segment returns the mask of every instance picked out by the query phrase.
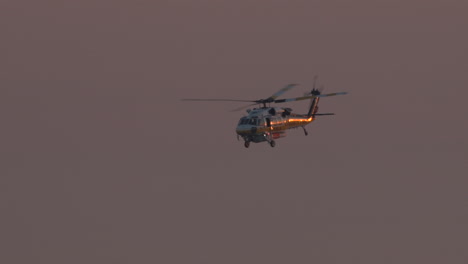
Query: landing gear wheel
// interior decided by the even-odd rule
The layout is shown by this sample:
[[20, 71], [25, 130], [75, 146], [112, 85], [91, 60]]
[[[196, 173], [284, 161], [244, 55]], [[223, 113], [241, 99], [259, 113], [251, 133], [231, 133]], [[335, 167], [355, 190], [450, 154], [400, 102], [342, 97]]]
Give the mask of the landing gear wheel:
[[249, 148], [250, 144], [250, 142], [249, 141], [245, 141], [244, 146], [246, 147], [244, 148]]
[[276, 144], [275, 141], [273, 141], [273, 140], [269, 142], [271, 147], [275, 147]]

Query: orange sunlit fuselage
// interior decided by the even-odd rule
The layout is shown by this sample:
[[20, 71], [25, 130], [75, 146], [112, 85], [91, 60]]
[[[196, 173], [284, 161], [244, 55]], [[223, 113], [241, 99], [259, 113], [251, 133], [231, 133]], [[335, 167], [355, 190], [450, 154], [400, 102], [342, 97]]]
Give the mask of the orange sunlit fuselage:
[[241, 118], [235, 132], [246, 141], [258, 143], [264, 141], [270, 141], [285, 136], [286, 130], [294, 128], [304, 127], [306, 125], [310, 123], [315, 119], [312, 116], [293, 114], [286, 109], [278, 108], [263, 108], [250, 111], [248, 116]]

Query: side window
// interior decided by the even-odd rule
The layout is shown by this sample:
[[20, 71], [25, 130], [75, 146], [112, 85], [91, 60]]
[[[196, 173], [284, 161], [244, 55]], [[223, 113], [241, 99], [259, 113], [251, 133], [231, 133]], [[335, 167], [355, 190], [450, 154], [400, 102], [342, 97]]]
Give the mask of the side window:
[[278, 125], [281, 125], [283, 121], [283, 117], [278, 117], [277, 122]]
[[276, 117], [272, 117], [271, 120], [272, 126], [275, 126], [279, 125], [280, 121], [280, 118]]

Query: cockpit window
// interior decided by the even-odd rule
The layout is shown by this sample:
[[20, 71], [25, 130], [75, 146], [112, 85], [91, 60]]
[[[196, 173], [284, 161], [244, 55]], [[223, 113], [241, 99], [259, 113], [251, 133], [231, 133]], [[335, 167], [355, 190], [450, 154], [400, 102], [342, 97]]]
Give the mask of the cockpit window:
[[239, 121], [239, 125], [242, 125], [247, 123], [248, 121], [249, 120], [245, 117], [242, 117]]
[[260, 126], [264, 126], [264, 121], [263, 119], [255, 118], [248, 118], [244, 117], [239, 120], [239, 125], [247, 125]]

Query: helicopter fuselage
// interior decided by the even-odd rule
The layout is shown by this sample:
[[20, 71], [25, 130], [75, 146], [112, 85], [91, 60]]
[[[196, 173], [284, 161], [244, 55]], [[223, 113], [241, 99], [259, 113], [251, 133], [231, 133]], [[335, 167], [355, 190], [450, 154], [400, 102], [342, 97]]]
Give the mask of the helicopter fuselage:
[[314, 121], [314, 117], [310, 116], [297, 114], [292, 113], [292, 110], [288, 108], [267, 107], [263, 108], [255, 109], [248, 111], [248, 115], [241, 118], [236, 129], [237, 135], [243, 138], [246, 143], [252, 142], [256, 143], [266, 141], [271, 142], [276, 139], [286, 136], [286, 130], [294, 128], [302, 127]]

